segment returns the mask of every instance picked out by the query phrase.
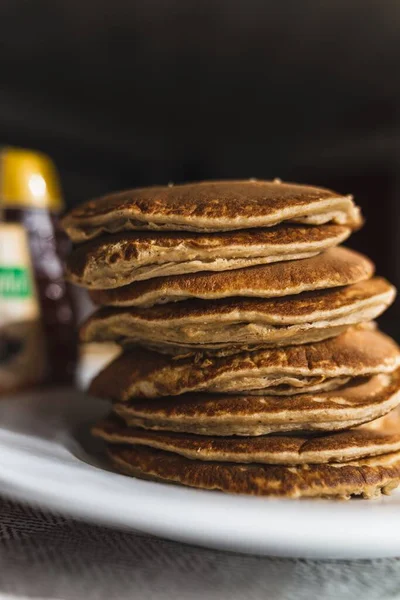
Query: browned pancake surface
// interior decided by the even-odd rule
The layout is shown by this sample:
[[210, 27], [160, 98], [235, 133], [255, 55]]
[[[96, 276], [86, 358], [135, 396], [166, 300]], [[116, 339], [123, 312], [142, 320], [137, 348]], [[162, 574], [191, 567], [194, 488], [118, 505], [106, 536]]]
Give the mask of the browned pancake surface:
[[356, 283], [368, 279], [373, 275], [374, 267], [371, 261], [361, 254], [342, 247], [337, 247], [313, 257], [295, 261], [287, 261], [220, 272], [206, 272], [162, 277], [136, 282], [124, 287], [105, 290], [93, 290], [91, 294], [92, 300], [98, 304], [122, 306], [141, 306], [145, 307], [193, 298], [212, 300], [230, 297], [260, 297], [264, 298], [294, 295], [306, 291], [332, 288]]
[[348, 498], [352, 496], [373, 497], [382, 493], [387, 494], [398, 485], [400, 480], [400, 456], [399, 452], [342, 464], [306, 465], [295, 466], [223, 463], [191, 460], [175, 454], [141, 446], [128, 447], [111, 445], [108, 450], [110, 457], [115, 468], [122, 473], [133, 476], [163, 482], [177, 483], [188, 486], [204, 489], [243, 494], [294, 498], [305, 497], [335, 497]]
[[343, 288], [306, 292], [298, 296], [269, 299], [249, 298], [231, 298], [223, 299], [211, 303], [203, 300], [189, 300], [184, 302], [159, 305], [144, 309], [134, 307], [125, 309], [103, 308], [93, 314], [82, 328], [83, 340], [85, 342], [85, 333], [89, 325], [97, 321], [103, 320], [115, 315], [131, 315], [134, 319], [156, 323], [160, 321], [169, 321], [178, 322], [183, 319], [188, 318], [203, 320], [212, 317], [219, 319], [228, 316], [235, 311], [245, 315], [246, 319], [257, 314], [271, 316], [271, 320], [275, 319], [281, 323], [290, 323], [293, 318], [304, 316], [312, 318], [312, 314], [316, 312], [332, 311], [377, 295], [383, 294], [394, 288], [383, 277], [375, 277], [369, 280]]
[[158, 430], [175, 431], [205, 435], [263, 435], [269, 433], [296, 431], [332, 431], [358, 425], [375, 419], [387, 413], [400, 403], [400, 369], [391, 374], [382, 374], [355, 381], [334, 391], [295, 395], [287, 397], [271, 396], [222, 395], [195, 393], [149, 400], [134, 399], [129, 402], [114, 404], [113, 409], [128, 425]]
[[[254, 389], [265, 389], [268, 394], [268, 387], [279, 385], [293, 385], [287, 393], [308, 392], [307, 387], [330, 378], [354, 377], [393, 371], [399, 366], [400, 352], [396, 343], [390, 338], [377, 330], [353, 327], [337, 337], [316, 343], [263, 350], [224, 357], [200, 357], [194, 362], [192, 357], [173, 358], [138, 347], [131, 349], [118, 357], [96, 376], [91, 385], [91, 392], [95, 395], [111, 397], [120, 401], [126, 401], [133, 397], [145, 397], [152, 398], [198, 391], [246, 392], [251, 394], [252, 384]], [[305, 381], [302, 387], [302, 377]]]
[[111, 232], [127, 229], [180, 229], [214, 231], [269, 226], [288, 220], [318, 224], [329, 221], [357, 228], [361, 222], [360, 216], [350, 197], [341, 195], [329, 190], [308, 186], [267, 181], [249, 181], [212, 181], [172, 186], [146, 188], [130, 190], [89, 201], [71, 211], [63, 220], [63, 226], [74, 241], [80, 242], [98, 235], [105, 231]]
[[73, 283], [95, 289], [119, 287], [137, 281], [155, 277], [154, 273], [165, 275], [203, 271], [219, 271], [253, 265], [295, 258], [304, 258], [307, 254], [312, 255], [343, 242], [352, 231], [347, 227], [329, 224], [318, 226], [307, 226], [288, 224], [271, 228], [206, 234], [182, 232], [125, 232], [103, 236], [76, 247], [67, 260], [67, 276]]
[[294, 296], [273, 299], [231, 298], [212, 301], [194, 300], [157, 306], [145, 309], [133, 307], [127, 308], [102, 308], [90, 317], [81, 330], [81, 341], [114, 341], [124, 344], [140, 344], [168, 354], [210, 353], [228, 354], [272, 346], [285, 346], [323, 340], [338, 334], [349, 326], [376, 319], [395, 298], [395, 288], [382, 278], [373, 278], [366, 281], [340, 288], [304, 293]]
[[373, 423], [342, 432], [319, 435], [270, 435], [244, 438], [235, 436], [217, 437], [184, 433], [157, 431], [147, 431], [140, 428], [129, 427], [120, 419], [112, 415], [96, 424], [92, 430], [93, 434], [111, 444], [141, 445], [175, 453], [190, 459], [197, 460], [248, 463], [283, 464], [317, 464], [331, 462], [346, 462], [365, 457], [400, 451], [400, 416], [398, 410], [394, 410], [395, 417], [390, 420], [388, 415], [380, 418]]

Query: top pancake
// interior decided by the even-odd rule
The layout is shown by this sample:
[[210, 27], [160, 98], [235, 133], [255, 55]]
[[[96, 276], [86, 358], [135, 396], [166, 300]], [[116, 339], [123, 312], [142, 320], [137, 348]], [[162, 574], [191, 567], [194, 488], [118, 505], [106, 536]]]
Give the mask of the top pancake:
[[369, 279], [373, 274], [374, 266], [370, 260], [358, 253], [343, 247], [336, 247], [314, 257], [293, 261], [287, 261], [216, 273], [209, 272], [156, 278], [139, 282], [113, 290], [91, 291], [91, 297], [94, 302], [103, 305], [148, 307], [156, 305], [196, 298], [207, 300], [214, 300], [231, 297], [253, 297], [268, 298], [293, 295], [308, 291], [345, 286]]
[[67, 277], [73, 283], [92, 289], [108, 289], [127, 285], [133, 282], [158, 277], [203, 271], [222, 271], [286, 260], [292, 260], [310, 257], [341, 243], [350, 235], [351, 231], [349, 227], [331, 224], [316, 226], [286, 224], [264, 229], [202, 234], [187, 232], [125, 232], [103, 236], [76, 247], [68, 259], [67, 268]]
[[135, 189], [89, 201], [74, 209], [63, 219], [62, 224], [66, 232], [75, 243], [80, 243], [106, 233], [133, 230], [181, 230], [207, 232], [266, 227], [276, 225], [285, 221], [318, 225], [330, 222], [354, 228], [360, 227], [362, 221], [359, 210], [354, 204], [351, 196], [343, 196], [330, 190], [302, 185], [282, 183], [278, 181], [209, 181], [191, 184]]

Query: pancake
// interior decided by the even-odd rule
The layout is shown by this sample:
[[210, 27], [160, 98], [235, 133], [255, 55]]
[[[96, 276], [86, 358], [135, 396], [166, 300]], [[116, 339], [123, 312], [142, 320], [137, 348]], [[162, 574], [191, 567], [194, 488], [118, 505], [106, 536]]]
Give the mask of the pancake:
[[183, 232], [179, 233], [145, 232], [128, 232], [105, 236], [88, 242], [75, 248], [68, 260], [67, 277], [73, 283], [92, 289], [107, 289], [119, 287], [136, 281], [159, 277], [204, 271], [223, 271], [279, 261], [301, 259], [315, 255], [328, 248], [338, 245], [350, 235], [351, 229], [343, 226], [327, 224], [320, 226], [287, 225], [264, 229], [205, 234]]
[[332, 462], [347, 462], [363, 458], [400, 451], [400, 413], [395, 409], [395, 418], [391, 417], [392, 413], [374, 421], [373, 425], [367, 424], [347, 431], [317, 435], [270, 435], [242, 438], [233, 436], [225, 437], [215, 437], [190, 434], [159, 431], [150, 431], [126, 426], [123, 421], [112, 415], [96, 424], [92, 429], [92, 434], [110, 444], [118, 444], [144, 446], [173, 453], [193, 460], [244, 463], [285, 464], [293, 465], [302, 464], [320, 464]]
[[375, 319], [394, 301], [395, 289], [383, 278], [374, 278], [363, 282], [340, 288], [305, 293], [290, 297], [270, 299], [230, 298], [212, 302], [197, 300], [161, 305], [146, 309], [136, 308], [103, 308], [94, 313], [81, 328], [81, 337], [84, 342], [115, 341], [124, 345], [137, 344], [151, 348], [163, 353], [180, 355], [202, 352], [217, 353], [221, 355], [270, 346], [284, 346], [322, 340], [339, 334], [349, 326]]
[[354, 204], [351, 196], [343, 196], [330, 190], [302, 185], [283, 183], [279, 181], [249, 181], [210, 181], [172, 186], [154, 187], [130, 190], [92, 200], [74, 209], [63, 218], [62, 224], [66, 232], [76, 244], [103, 234], [131, 230], [161, 230], [174, 231], [181, 230], [207, 232], [268, 227], [284, 222], [292, 222], [319, 225], [331, 222], [357, 229], [362, 222], [359, 210]]
[[153, 481], [174, 483], [197, 488], [249, 495], [295, 498], [306, 497], [331, 497], [347, 499], [353, 496], [371, 498], [390, 493], [400, 483], [400, 451], [375, 457], [356, 460], [348, 463], [336, 463], [313, 465], [300, 465], [296, 466], [228, 463], [191, 460], [175, 454], [142, 446], [127, 447], [110, 445], [108, 452], [115, 469], [124, 474]]
[[120, 402], [113, 405], [113, 411], [130, 426], [159, 430], [184, 432], [205, 435], [234, 435], [255, 436], [281, 432], [306, 431], [330, 431], [341, 430], [374, 420], [396, 407], [400, 401], [400, 368], [391, 374], [381, 374], [357, 380], [333, 391], [287, 396], [216, 395], [200, 393], [189, 393], [184, 395], [151, 400], [145, 399], [134, 399], [129, 402]]
[[392, 339], [378, 331], [353, 327], [337, 337], [317, 343], [238, 354], [225, 357], [202, 357], [195, 361], [190, 357], [175, 359], [137, 347], [119, 356], [94, 379], [91, 385], [91, 394], [121, 401], [142, 397], [153, 398], [178, 395], [189, 392], [203, 391], [210, 393], [290, 395], [305, 392], [334, 389], [348, 382], [350, 378], [393, 371], [400, 366], [400, 349]]
[[266, 298], [293, 295], [304, 292], [347, 285], [368, 279], [374, 274], [374, 264], [361, 254], [342, 247], [336, 247], [314, 257], [293, 261], [287, 261], [266, 265], [262, 265], [216, 273], [208, 272], [161, 277], [131, 284], [120, 288], [107, 290], [92, 290], [91, 297], [95, 303], [103, 305], [150, 307], [159, 304], [193, 299], [216, 300], [229, 297], [257, 297]]

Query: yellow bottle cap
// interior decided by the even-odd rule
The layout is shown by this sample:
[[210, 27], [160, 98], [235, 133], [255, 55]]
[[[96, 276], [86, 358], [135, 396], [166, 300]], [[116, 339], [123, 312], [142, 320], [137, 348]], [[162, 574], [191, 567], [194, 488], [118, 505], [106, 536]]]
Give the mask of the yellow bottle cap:
[[64, 207], [57, 171], [51, 159], [46, 154], [30, 150], [11, 147], [3, 147], [0, 151], [0, 204], [5, 208], [38, 208], [47, 209], [54, 212], [60, 212]]

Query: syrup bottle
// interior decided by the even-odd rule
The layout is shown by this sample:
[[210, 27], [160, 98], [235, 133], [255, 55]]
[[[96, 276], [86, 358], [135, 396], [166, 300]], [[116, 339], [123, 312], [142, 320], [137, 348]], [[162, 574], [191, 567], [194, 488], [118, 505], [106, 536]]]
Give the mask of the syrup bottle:
[[[77, 359], [77, 345], [74, 309], [69, 289], [63, 277], [63, 262], [69, 243], [58, 226], [58, 217], [64, 207], [56, 170], [52, 162], [46, 155], [28, 150], [8, 147], [0, 149], [0, 341], [0, 366], [9, 359], [13, 365], [24, 352], [26, 368], [32, 372], [32, 365], [38, 364], [36, 379], [53, 383], [73, 383]], [[20, 327], [20, 336], [8, 335], [7, 317], [4, 307], [8, 296], [8, 319], [13, 312], [12, 305], [21, 304], [21, 288], [30, 302], [30, 312], [20, 307], [20, 321], [25, 322], [25, 326]], [[19, 273], [26, 283], [16, 281], [15, 273]], [[7, 256], [6, 262], [2, 267], [2, 254]], [[11, 320], [15, 323], [18, 318], [14, 313]], [[11, 228], [15, 233], [11, 242]], [[29, 258], [26, 251], [24, 247], [29, 250]]]

